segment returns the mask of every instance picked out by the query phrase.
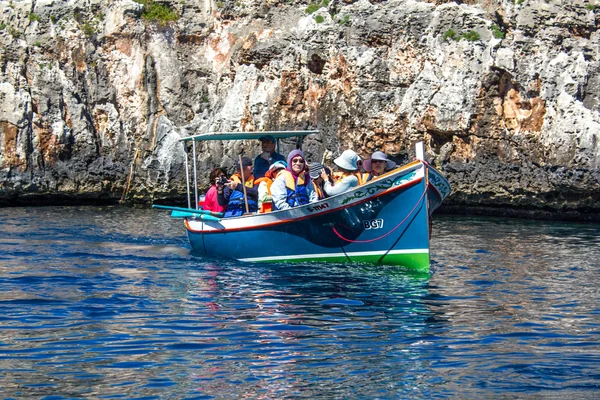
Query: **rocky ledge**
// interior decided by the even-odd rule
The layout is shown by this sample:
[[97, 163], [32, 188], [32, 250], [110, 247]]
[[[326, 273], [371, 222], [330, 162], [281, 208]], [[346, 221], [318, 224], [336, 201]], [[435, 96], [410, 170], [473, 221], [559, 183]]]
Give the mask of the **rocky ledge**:
[[[185, 0], [175, 1], [130, 0], [0, 1], [0, 205], [103, 201], [146, 202], [179, 197], [186, 189], [180, 138], [205, 131], [320, 129], [321, 135], [305, 143], [309, 158], [317, 161], [326, 150], [338, 153], [351, 147], [364, 157], [380, 149], [399, 162], [412, 157], [414, 142], [425, 141], [428, 159], [449, 178], [454, 190], [443, 207], [446, 211], [600, 220], [599, 82], [600, 44], [595, 1], [524, 0], [508, 1], [325, 0], [313, 3], [295, 0]], [[259, 143], [212, 143], [201, 145], [198, 166], [203, 172], [216, 165], [231, 166], [239, 153], [256, 154]], [[199, 180], [206, 187], [207, 172]]]

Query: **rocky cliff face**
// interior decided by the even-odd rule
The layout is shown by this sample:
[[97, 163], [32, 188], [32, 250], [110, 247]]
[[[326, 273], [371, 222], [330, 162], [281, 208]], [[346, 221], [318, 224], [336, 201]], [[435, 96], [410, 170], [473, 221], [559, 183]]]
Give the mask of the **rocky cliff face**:
[[[446, 203], [451, 207], [570, 212], [591, 216], [600, 215], [600, 90], [600, 39], [594, 2], [546, 0], [477, 0], [460, 2], [401, 0], [333, 0], [310, 4], [299, 0], [186, 0], [161, 2], [124, 0], [0, 1], [0, 204], [55, 200], [59, 198], [149, 200], [185, 193], [185, 175], [179, 138], [207, 131], [268, 130], [317, 128], [322, 135], [307, 142], [308, 157], [319, 161], [325, 149], [338, 153], [349, 147], [366, 157], [379, 148], [400, 161], [412, 156], [414, 142], [425, 141], [428, 157], [452, 181], [453, 193]], [[257, 143], [212, 143], [200, 145], [201, 182], [206, 185], [207, 169], [217, 165], [231, 166], [240, 151], [258, 153]]]

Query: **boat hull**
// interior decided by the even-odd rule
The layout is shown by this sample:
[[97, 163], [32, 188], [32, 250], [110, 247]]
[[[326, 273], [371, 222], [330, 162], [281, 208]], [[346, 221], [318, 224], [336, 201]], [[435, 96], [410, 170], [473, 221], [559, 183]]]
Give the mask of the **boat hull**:
[[429, 166], [422, 162], [414, 162], [379, 179], [345, 193], [294, 209], [212, 221], [190, 218], [185, 220], [190, 243], [195, 252], [207, 256], [225, 257], [250, 262], [359, 262], [388, 265], [398, 265], [421, 271], [429, 269], [429, 221], [431, 209], [441, 203], [443, 187], [435, 187], [429, 184]]

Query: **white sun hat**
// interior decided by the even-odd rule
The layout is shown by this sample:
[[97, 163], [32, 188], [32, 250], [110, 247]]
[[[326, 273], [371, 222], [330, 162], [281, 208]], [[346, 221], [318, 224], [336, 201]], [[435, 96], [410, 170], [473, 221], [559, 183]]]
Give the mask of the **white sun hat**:
[[359, 169], [357, 163], [360, 158], [353, 150], [345, 150], [342, 154], [333, 161], [337, 166], [346, 170], [355, 171]]

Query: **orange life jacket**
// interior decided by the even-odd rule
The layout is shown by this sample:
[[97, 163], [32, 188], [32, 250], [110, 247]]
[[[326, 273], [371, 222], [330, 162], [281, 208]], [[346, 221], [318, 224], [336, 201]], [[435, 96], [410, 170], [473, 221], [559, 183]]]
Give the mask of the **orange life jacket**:
[[341, 180], [345, 175], [342, 172], [338, 171], [334, 171], [331, 176], [334, 182]]
[[284, 170], [280, 173], [284, 175], [285, 183], [287, 194], [286, 202], [292, 207], [295, 207], [309, 203], [309, 198], [307, 186], [311, 182], [307, 172], [302, 171], [295, 179], [291, 171]]
[[321, 187], [313, 182], [313, 184], [315, 191], [317, 195], [317, 198], [320, 200], [325, 198], [325, 196], [324, 192]]
[[366, 183], [366, 176], [362, 173], [358, 172], [354, 172], [356, 173], [352, 173], [358, 178], [358, 184], [361, 185], [365, 183]]
[[[255, 185], [258, 186], [263, 182], [265, 182], [267, 186], [267, 191], [270, 197], [271, 193], [271, 186], [273, 182], [273, 180], [267, 177], [263, 177], [256, 179], [254, 182]], [[263, 201], [260, 205], [259, 209], [259, 213], [264, 213], [272, 211], [272, 201]]]
[[370, 172], [369, 172], [367, 172], [362, 174], [362, 183], [360, 184], [366, 183], [378, 177], [373, 176], [372, 177]]
[[[253, 175], [251, 175], [244, 183], [245, 186], [251, 188], [255, 185], [254, 183], [254, 179], [255, 179]], [[232, 175], [230, 179], [236, 181], [237, 183], [241, 183], [242, 181], [241, 175], [237, 173], [236, 173]]]
[[366, 177], [361, 173], [357, 171], [346, 173], [338, 171], [339, 172], [334, 172], [332, 175], [334, 182], [342, 180], [344, 177], [349, 176], [356, 176], [358, 180], [358, 184], [361, 185], [365, 183], [366, 181]]

